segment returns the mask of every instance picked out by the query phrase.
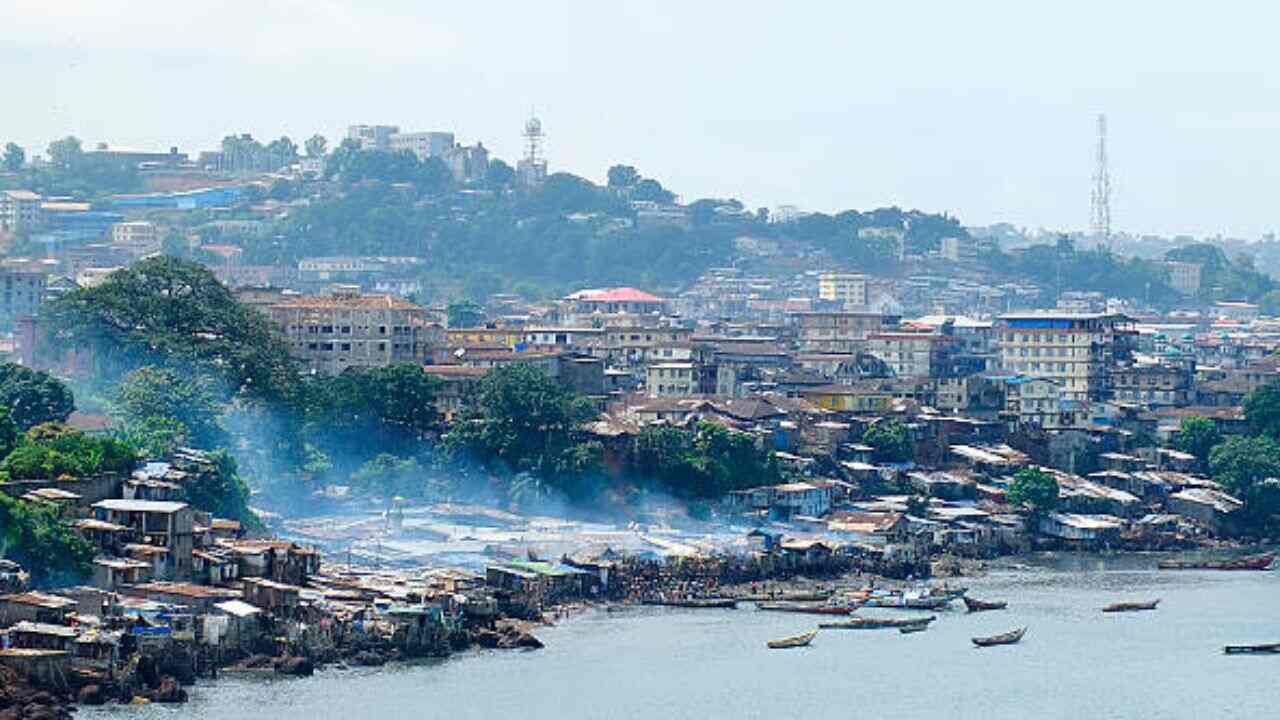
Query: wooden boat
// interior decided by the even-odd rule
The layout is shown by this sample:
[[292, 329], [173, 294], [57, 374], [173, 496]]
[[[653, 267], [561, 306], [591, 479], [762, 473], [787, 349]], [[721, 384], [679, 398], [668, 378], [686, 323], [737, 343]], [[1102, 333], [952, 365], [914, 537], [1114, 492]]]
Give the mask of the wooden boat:
[[1026, 627], [998, 635], [987, 637], [978, 637], [972, 638], [972, 642], [978, 647], [988, 647], [992, 646], [1016, 644], [1022, 639], [1026, 632]]
[[697, 609], [720, 608], [736, 608], [737, 600], [729, 598], [707, 598], [703, 599], [666, 600], [658, 599], [651, 599], [643, 600], [642, 604], [647, 605]]
[[1114, 603], [1103, 608], [1102, 611], [1105, 613], [1124, 612], [1143, 611], [1155, 610], [1160, 602], [1160, 598], [1155, 600], [1146, 602], [1124, 602]]
[[964, 598], [968, 591], [967, 587], [950, 588], [945, 586], [941, 587], [930, 588], [928, 591], [929, 596], [945, 598], [952, 601]]
[[769, 602], [807, 602], [826, 601], [834, 594], [829, 591], [816, 591], [814, 592], [804, 592], [782, 593], [774, 595], [766, 594], [753, 594], [741, 596], [736, 599], [740, 601]]
[[1264, 571], [1271, 568], [1276, 558], [1276, 553], [1266, 553], [1227, 560], [1169, 560], [1161, 561], [1158, 565], [1159, 569], [1172, 570], [1209, 570], [1232, 571]]
[[904, 599], [901, 607], [918, 610], [938, 610], [947, 608], [951, 604], [952, 599], [948, 597], [909, 597]]
[[922, 629], [935, 620], [936, 616], [925, 618], [908, 619], [896, 618], [868, 618], [860, 617], [838, 622], [819, 623], [819, 628], [824, 629], [890, 629], [908, 627], [918, 627]]
[[965, 596], [962, 599], [966, 606], [969, 612], [975, 612], [999, 610], [1006, 609], [1008, 604], [1007, 601], [983, 601]]
[[918, 624], [906, 625], [901, 625], [898, 629], [901, 634], [907, 634], [919, 632], [926, 630], [928, 627], [928, 623], [916, 623]]
[[1270, 644], [1246, 645], [1229, 645], [1224, 647], [1224, 653], [1229, 655], [1242, 654], [1280, 654], [1280, 643], [1272, 643]]
[[848, 615], [855, 611], [853, 607], [791, 603], [757, 602], [758, 610], [782, 612], [828, 615]]
[[777, 640], [767, 641], [767, 646], [771, 649], [780, 649], [804, 647], [809, 645], [817, 634], [817, 629], [803, 634]]

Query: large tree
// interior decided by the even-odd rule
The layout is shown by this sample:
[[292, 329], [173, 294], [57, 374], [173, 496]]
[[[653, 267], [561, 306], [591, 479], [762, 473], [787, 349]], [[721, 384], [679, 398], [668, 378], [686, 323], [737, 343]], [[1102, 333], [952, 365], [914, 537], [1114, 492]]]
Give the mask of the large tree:
[[88, 577], [95, 549], [63, 523], [56, 509], [40, 503], [32, 503], [12, 498], [0, 491], [0, 554], [20, 564], [30, 573], [36, 586], [67, 585], [82, 581]]
[[13, 173], [18, 172], [24, 167], [26, 156], [24, 149], [11, 141], [4, 147], [3, 166], [6, 171]]
[[208, 380], [201, 376], [187, 376], [172, 369], [147, 366], [134, 371], [125, 377], [117, 392], [114, 404], [129, 427], [151, 431], [165, 427], [164, 420], [180, 422], [188, 441], [198, 447], [209, 449], [226, 446], [228, 437], [218, 421], [221, 410], [218, 393], [211, 388]]
[[1016, 473], [1007, 491], [1007, 499], [1011, 505], [1026, 507], [1034, 513], [1046, 513], [1056, 508], [1059, 500], [1059, 486], [1057, 480], [1050, 474], [1037, 468], [1024, 468]]
[[1173, 446], [1180, 451], [1194, 455], [1201, 465], [1207, 465], [1211, 450], [1222, 441], [1222, 436], [1216, 424], [1212, 421], [1203, 417], [1187, 417], [1181, 423], [1180, 428], [1173, 438]]
[[305, 141], [305, 150], [308, 157], [313, 158], [319, 158], [324, 156], [327, 148], [327, 141], [325, 137], [319, 134], [316, 134]]
[[1254, 433], [1280, 440], [1280, 382], [1271, 382], [1246, 396], [1243, 406], [1245, 416], [1249, 423]]
[[435, 404], [440, 380], [426, 374], [418, 365], [400, 364], [382, 368], [352, 368], [335, 377], [316, 379], [306, 387], [307, 418], [306, 433], [309, 440], [337, 459], [352, 458], [358, 463], [387, 448], [412, 453], [419, 449], [422, 441], [439, 429], [440, 417]]
[[253, 398], [278, 398], [293, 376], [287, 346], [275, 335], [266, 317], [240, 302], [203, 265], [162, 255], [144, 260], [109, 275], [102, 284], [73, 291], [45, 305], [54, 347], [88, 347], [108, 377], [118, 377], [145, 365], [167, 366], [185, 373], [207, 373], [222, 380], [229, 394], [242, 393]]
[[892, 462], [896, 463], [910, 461], [913, 455], [913, 449], [905, 426], [896, 420], [882, 419], [866, 429], [861, 441], [874, 449], [873, 458], [879, 462]]
[[8, 408], [13, 422], [23, 431], [45, 422], [61, 422], [66, 420], [75, 407], [73, 394], [63, 383], [47, 373], [35, 370], [13, 363], [0, 364], [0, 405]]

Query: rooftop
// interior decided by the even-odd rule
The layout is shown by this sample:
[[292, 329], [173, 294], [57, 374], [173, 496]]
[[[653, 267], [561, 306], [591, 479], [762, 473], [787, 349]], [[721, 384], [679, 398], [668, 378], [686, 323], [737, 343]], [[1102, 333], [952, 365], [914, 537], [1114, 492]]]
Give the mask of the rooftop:
[[172, 513], [188, 507], [187, 503], [180, 502], [166, 501], [129, 500], [119, 499], [106, 499], [95, 504], [91, 507], [124, 512], [141, 512]]

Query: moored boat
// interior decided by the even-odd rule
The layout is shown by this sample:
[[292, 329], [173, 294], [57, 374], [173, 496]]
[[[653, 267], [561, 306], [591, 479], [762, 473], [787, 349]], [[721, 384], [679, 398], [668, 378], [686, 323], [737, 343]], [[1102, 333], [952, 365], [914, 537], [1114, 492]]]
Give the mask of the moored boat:
[[848, 615], [855, 611], [853, 607], [795, 603], [761, 602], [756, 605], [759, 610], [769, 611], [827, 615]]
[[808, 646], [817, 634], [817, 629], [809, 632], [794, 636], [777, 640], [767, 641], [767, 646], [771, 649], [782, 649], [802, 647]]
[[1008, 604], [1007, 601], [985, 601], [965, 596], [962, 599], [965, 604], [968, 611], [973, 612], [989, 611], [1006, 609]]
[[833, 593], [829, 591], [815, 591], [813, 592], [797, 592], [773, 594], [760, 593], [744, 595], [736, 598], [740, 601], [769, 602], [806, 602], [825, 601], [831, 598]]
[[1224, 653], [1229, 655], [1242, 654], [1280, 654], [1280, 643], [1271, 643], [1269, 644], [1243, 645], [1228, 645], [1224, 647]]
[[643, 600], [641, 604], [645, 605], [701, 609], [714, 608], [736, 608], [737, 600], [730, 598], [706, 598], [704, 599], [692, 599], [674, 600], [652, 599]]
[[987, 637], [975, 637], [971, 639], [975, 646], [980, 647], [987, 647], [1001, 645], [1008, 645], [1017, 643], [1022, 639], [1026, 632], [1026, 627], [998, 635]]
[[901, 607], [918, 610], [939, 610], [947, 608], [952, 603], [952, 598], [943, 596], [944, 597], [908, 597], [904, 599]]
[[1158, 563], [1159, 569], [1172, 570], [1209, 570], [1232, 571], [1265, 571], [1272, 567], [1276, 558], [1276, 553], [1265, 553], [1226, 560], [1166, 560]]
[[888, 629], [908, 627], [918, 627], [922, 629], [935, 620], [937, 616], [930, 616], [926, 618], [909, 619], [895, 618], [870, 618], [860, 617], [838, 622], [819, 623], [819, 628], [824, 629]]
[[1101, 610], [1105, 613], [1143, 611], [1155, 610], [1160, 602], [1160, 599], [1143, 602], [1122, 602], [1110, 604]]

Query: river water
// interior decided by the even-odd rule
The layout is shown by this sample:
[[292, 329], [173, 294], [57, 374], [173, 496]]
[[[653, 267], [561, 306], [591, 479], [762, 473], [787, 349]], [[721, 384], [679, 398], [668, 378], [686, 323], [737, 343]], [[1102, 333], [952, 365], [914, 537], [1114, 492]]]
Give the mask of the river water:
[[[79, 718], [319, 719], [406, 718], [561, 720], [568, 718], [646, 719], [651, 718], [1020, 718], [1280, 718], [1280, 656], [1224, 656], [1223, 644], [1280, 642], [1280, 573], [1159, 572], [1150, 557], [1027, 559], [1024, 564], [965, 581], [973, 597], [1009, 600], [1010, 610], [967, 615], [961, 610], [945, 611], [927, 632], [905, 635], [892, 631], [823, 631], [809, 648], [771, 652], [764, 641], [805, 631], [815, 623], [807, 616], [740, 610], [629, 609], [611, 614], [595, 610], [538, 633], [548, 647], [534, 652], [474, 651], [444, 660], [376, 669], [326, 670], [306, 679], [253, 679], [228, 675], [192, 688], [192, 701], [185, 706], [85, 709]], [[968, 638], [999, 633], [1025, 625], [1030, 629], [1020, 645], [975, 650]], [[1099, 608], [1114, 601], [1163, 598], [1157, 612], [1102, 614]]]

